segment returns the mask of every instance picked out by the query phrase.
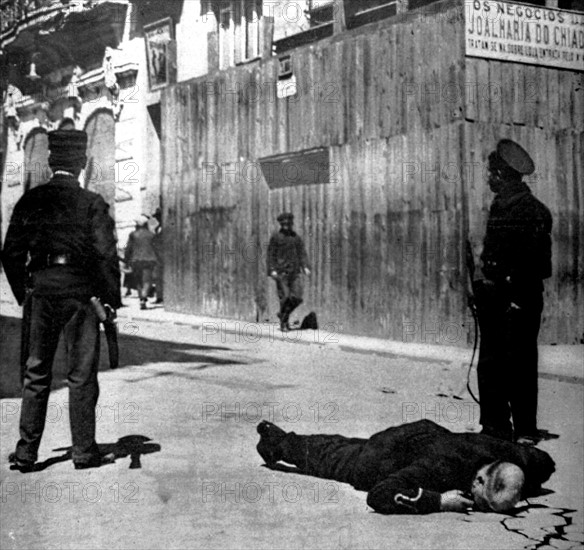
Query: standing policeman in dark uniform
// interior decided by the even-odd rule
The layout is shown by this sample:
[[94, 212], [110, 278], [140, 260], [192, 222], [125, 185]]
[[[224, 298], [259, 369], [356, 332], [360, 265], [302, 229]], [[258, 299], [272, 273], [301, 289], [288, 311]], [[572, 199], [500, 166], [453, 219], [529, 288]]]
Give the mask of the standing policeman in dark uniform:
[[278, 314], [283, 332], [290, 330], [289, 323], [290, 314], [303, 302], [303, 296], [302, 273], [309, 275], [310, 271], [305, 246], [303, 240], [293, 229], [293, 214], [285, 212], [279, 215], [277, 219], [281, 226], [280, 230], [272, 235], [269, 243], [267, 257], [267, 267], [268, 275], [275, 280], [280, 304], [280, 310]]
[[48, 184], [34, 188], [23, 195], [15, 207], [4, 245], [2, 259], [8, 280], [17, 301], [22, 305], [25, 298], [25, 281], [29, 272], [32, 280], [30, 327], [29, 351], [24, 374], [22, 407], [20, 421], [20, 439], [10, 460], [19, 471], [33, 471], [44, 428], [52, 375], [52, 365], [60, 334], [64, 333], [67, 355], [70, 418], [72, 437], [72, 459], [77, 469], [100, 466], [102, 460], [95, 439], [95, 410], [99, 393], [97, 378], [100, 344], [98, 319], [90, 300], [93, 296], [115, 309], [121, 307], [119, 262], [117, 254], [114, 222], [108, 212], [108, 206], [100, 195], [80, 188], [77, 178], [86, 163], [87, 134], [74, 130], [60, 130], [49, 133], [49, 163], [54, 175]]
[[536, 167], [527, 152], [519, 144], [503, 138], [488, 158], [488, 186], [496, 194], [490, 209], [481, 260], [482, 276], [475, 277], [474, 288], [481, 338], [478, 372], [481, 418], [483, 433], [528, 444], [537, 443], [538, 352], [537, 341], [543, 305], [543, 280], [551, 276], [551, 240], [552, 218], [548, 208], [533, 196], [529, 188], [522, 180], [522, 176], [533, 173]]

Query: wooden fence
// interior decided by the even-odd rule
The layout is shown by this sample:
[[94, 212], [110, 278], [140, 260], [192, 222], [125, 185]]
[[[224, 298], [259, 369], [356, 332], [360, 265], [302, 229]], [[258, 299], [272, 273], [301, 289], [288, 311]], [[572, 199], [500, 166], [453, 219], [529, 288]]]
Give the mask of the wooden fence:
[[584, 334], [584, 73], [481, 59], [467, 59], [467, 81], [477, 83], [475, 98], [467, 98], [464, 143], [464, 161], [474, 168], [465, 186], [469, 204], [469, 237], [476, 243], [481, 243], [492, 195], [484, 184], [484, 168], [489, 149], [484, 146], [506, 137], [517, 140], [533, 155], [537, 171], [526, 180], [535, 195], [550, 208], [553, 218], [552, 246], [553, 262], [553, 275], [545, 283], [545, 305], [542, 320], [542, 341], [556, 343], [580, 343]]
[[[537, 158], [546, 155], [535, 191], [554, 212], [554, 279], [548, 286], [543, 341], [573, 342], [582, 335], [584, 323], [581, 288], [582, 270], [582, 230], [582, 129], [574, 122], [582, 111], [581, 100], [569, 95], [570, 115], [557, 114], [566, 126], [557, 129], [541, 105], [548, 99], [540, 97], [534, 114], [522, 113], [543, 125], [515, 127], [506, 117], [510, 108], [520, 116], [519, 107], [468, 101], [467, 81], [498, 63], [522, 78], [533, 68], [464, 58], [463, 3], [448, 0], [293, 50], [290, 54], [299, 92], [293, 97], [277, 99], [278, 60], [270, 58], [173, 86], [162, 97], [162, 179], [166, 237], [165, 300], [169, 309], [251, 320], [275, 320], [276, 302], [273, 284], [266, 276], [265, 251], [278, 213], [286, 209], [295, 213], [297, 230], [304, 238], [314, 270], [307, 282], [306, 302], [298, 316], [314, 309], [328, 328], [401, 340], [466, 344], [471, 330], [465, 295], [464, 243], [468, 236], [476, 243], [484, 229], [484, 215], [491, 200], [479, 167], [501, 136], [516, 136]], [[269, 189], [257, 160], [316, 147], [329, 147], [331, 166], [329, 183]], [[582, 75], [537, 67], [538, 75], [558, 74], [576, 85]], [[557, 173], [570, 154], [574, 158], [568, 171]], [[558, 181], [552, 191], [542, 181]]]

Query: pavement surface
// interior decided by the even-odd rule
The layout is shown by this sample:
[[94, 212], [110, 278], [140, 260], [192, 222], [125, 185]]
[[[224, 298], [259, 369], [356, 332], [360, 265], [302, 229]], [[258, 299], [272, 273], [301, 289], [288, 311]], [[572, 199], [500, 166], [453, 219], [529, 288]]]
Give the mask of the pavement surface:
[[516, 515], [447, 513], [418, 516], [381, 516], [366, 506], [366, 495], [345, 484], [266, 469], [255, 449], [258, 439], [255, 427], [262, 418], [273, 421], [286, 430], [301, 433], [335, 433], [364, 438], [391, 425], [428, 418], [454, 431], [479, 431], [479, 409], [465, 387], [471, 349], [390, 342], [319, 331], [296, 331], [284, 336], [273, 326], [166, 313], [160, 306], [141, 312], [132, 297], [119, 315], [121, 366], [110, 371], [103, 346], [98, 410], [98, 443], [116, 456], [116, 463], [85, 471], [75, 471], [67, 452], [70, 442], [66, 380], [58, 359], [55, 363], [53, 387], [37, 472], [25, 474], [10, 470], [6, 458], [17, 440], [20, 405], [18, 374], [19, 311], [6, 302], [0, 303], [0, 410], [0, 549], [92, 548], [346, 548], [447, 549], [584, 548], [584, 346], [558, 346], [541, 348], [539, 427], [560, 436], [538, 445], [555, 459], [557, 470], [546, 486], [548, 493], [520, 504]]

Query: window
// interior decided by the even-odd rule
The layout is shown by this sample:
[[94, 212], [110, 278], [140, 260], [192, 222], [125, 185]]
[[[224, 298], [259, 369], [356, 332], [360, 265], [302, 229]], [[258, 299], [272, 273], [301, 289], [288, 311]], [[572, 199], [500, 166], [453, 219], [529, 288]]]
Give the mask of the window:
[[584, 11], [584, 0], [559, 0], [558, 5], [559, 9], [565, 9], [577, 11]]
[[242, 50], [244, 54], [243, 56], [243, 60], [254, 59], [260, 55], [260, 41], [259, 22], [260, 14], [256, 2], [243, 2], [243, 8], [241, 16], [241, 23], [243, 44]]
[[261, 0], [233, 0], [228, 2], [220, 2], [217, 17], [219, 29], [219, 48], [220, 68], [225, 69], [236, 64], [257, 58], [260, 54], [260, 22], [262, 13]]
[[314, 1], [309, 2], [307, 17], [308, 15], [309, 23], [311, 28], [332, 23], [334, 17], [336, 5], [331, 1], [325, 2], [322, 0], [320, 2]]
[[333, 35], [333, 21], [336, 11], [342, 6], [338, 0], [298, 0], [294, 2], [287, 0], [280, 0], [278, 8], [273, 10], [275, 18], [275, 27], [273, 41], [273, 45], [277, 55], [289, 50]]
[[219, 28], [220, 68], [224, 69], [230, 66], [234, 65], [234, 30], [235, 30], [232, 10], [231, 6], [229, 6], [220, 10], [219, 23]]

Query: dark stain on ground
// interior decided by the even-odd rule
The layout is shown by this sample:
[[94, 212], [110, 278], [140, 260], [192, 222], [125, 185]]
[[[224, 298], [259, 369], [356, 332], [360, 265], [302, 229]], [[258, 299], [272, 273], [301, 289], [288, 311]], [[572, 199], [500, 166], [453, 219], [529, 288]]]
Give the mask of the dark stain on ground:
[[255, 391], [269, 391], [295, 388], [295, 385], [275, 384], [245, 380], [240, 378], [206, 378], [180, 371], [158, 371], [149, 373], [148, 375], [136, 378], [126, 379], [126, 382], [131, 383], [142, 382], [160, 377], [172, 377], [181, 378], [199, 383], [206, 384], [215, 385], [232, 389], [239, 390], [243, 389]]
[[541, 372], [538, 374], [539, 378], [557, 381], [573, 384], [584, 385], [584, 379], [576, 376], [571, 376], [567, 375], [550, 373]]
[[[144, 338], [137, 335], [119, 334], [120, 361], [119, 368], [157, 363], [203, 363], [202, 368], [208, 368], [212, 366], [221, 366], [245, 364], [241, 361], [225, 356], [215, 356], [219, 352], [230, 352], [231, 348], [192, 344], [187, 344]], [[0, 398], [21, 397], [20, 366], [20, 343], [21, 323], [20, 319], [0, 316]], [[54, 360], [53, 373], [52, 391], [65, 386], [67, 375], [63, 342], [61, 340]], [[107, 344], [103, 336], [101, 340], [100, 360], [99, 371], [109, 371]]]
[[[572, 518], [568, 515], [577, 511], [573, 509], [559, 508], [553, 508], [550, 515], [560, 517], [566, 522], [562, 525], [552, 526], [545, 526], [541, 528], [551, 531], [540, 539], [529, 536], [524, 533], [522, 529], [509, 527], [506, 523], [511, 518], [507, 517], [502, 520], [501, 523], [505, 529], [509, 532], [518, 534], [533, 542], [533, 544], [525, 547], [530, 550], [535, 550], [547, 546], [553, 546], [552, 541], [562, 541], [572, 543], [575, 548], [581, 544], [577, 541], [571, 541], [565, 537], [566, 533], [566, 528], [572, 524]], [[529, 505], [526, 509], [541, 508], [545, 509], [549, 507], [542, 505]]]
[[[392, 359], [399, 359], [403, 360], [405, 356], [397, 353], [382, 351], [362, 349], [349, 346], [340, 345], [339, 347], [341, 351], [352, 353], [356, 353], [368, 355], [375, 355], [381, 357]], [[413, 357], [407, 356], [407, 360], [413, 363], [419, 363], [445, 365], [450, 365], [452, 361], [439, 360], [429, 357]]]

